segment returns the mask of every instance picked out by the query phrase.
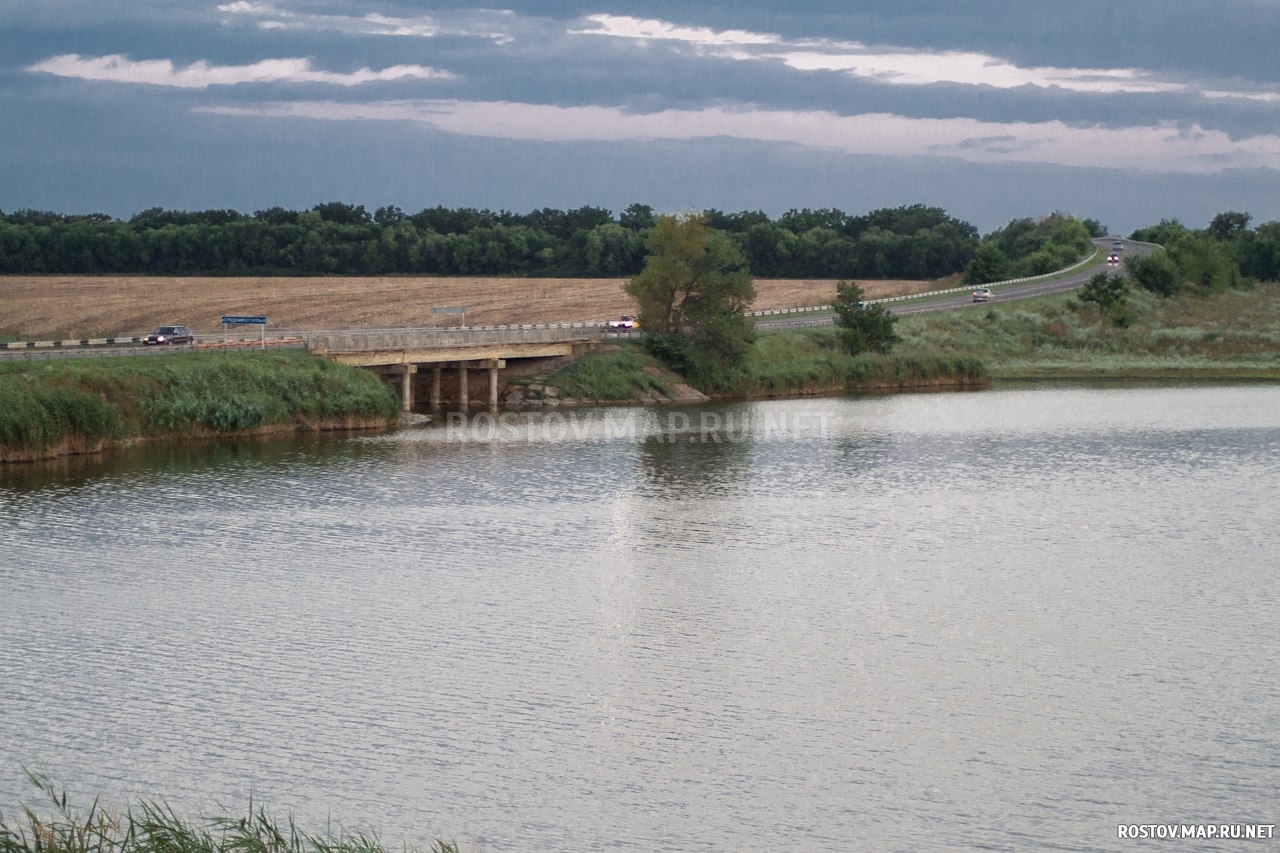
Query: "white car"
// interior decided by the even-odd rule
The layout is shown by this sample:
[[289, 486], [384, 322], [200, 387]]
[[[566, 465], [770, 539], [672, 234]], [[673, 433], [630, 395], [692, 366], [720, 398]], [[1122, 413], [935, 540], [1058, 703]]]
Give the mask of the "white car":
[[993, 297], [991, 288], [981, 287], [974, 290], [972, 294], [972, 302], [985, 302], [990, 301]]
[[632, 316], [624, 315], [619, 318], [608, 321], [607, 328], [616, 331], [631, 331], [638, 328], [638, 324]]

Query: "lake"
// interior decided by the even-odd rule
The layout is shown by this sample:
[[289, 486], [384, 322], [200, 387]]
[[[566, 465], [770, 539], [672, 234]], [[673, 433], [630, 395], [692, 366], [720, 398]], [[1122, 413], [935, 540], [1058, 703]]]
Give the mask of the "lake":
[[1280, 385], [1044, 386], [981, 391], [649, 408], [572, 409], [446, 417], [431, 426], [388, 433], [140, 448], [99, 458], [0, 469], [0, 813], [40, 803], [21, 768], [44, 770], [82, 805], [161, 799], [181, 814], [244, 813], [251, 801], [312, 831], [341, 826], [423, 849], [439, 837], [487, 851], [923, 850], [1132, 849], [1119, 824], [1271, 824], [1280, 819], [1280, 535]]

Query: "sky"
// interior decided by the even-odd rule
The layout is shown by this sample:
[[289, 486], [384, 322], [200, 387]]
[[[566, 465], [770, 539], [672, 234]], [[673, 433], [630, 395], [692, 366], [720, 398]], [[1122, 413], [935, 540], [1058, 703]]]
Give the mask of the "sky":
[[124, 219], [145, 210], [304, 210], [328, 201], [416, 211], [437, 206], [512, 211], [600, 207], [619, 213], [635, 202], [665, 213], [699, 208], [780, 216], [790, 210], [834, 208], [853, 215], [915, 203], [938, 207], [988, 233], [1015, 219], [1060, 211], [1097, 220], [1119, 235], [1170, 218], [1201, 229], [1220, 211], [1247, 211], [1256, 225], [1280, 218], [1280, 0], [980, 0], [654, 0], [493, 0], [492, 4], [318, 0], [0, 0], [0, 209], [106, 214]]

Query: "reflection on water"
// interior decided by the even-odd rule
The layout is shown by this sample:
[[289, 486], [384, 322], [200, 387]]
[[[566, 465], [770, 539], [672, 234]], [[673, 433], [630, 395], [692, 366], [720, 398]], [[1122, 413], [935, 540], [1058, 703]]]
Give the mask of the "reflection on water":
[[20, 766], [43, 767], [86, 798], [163, 797], [182, 812], [263, 801], [317, 828], [330, 818], [421, 847], [438, 835], [501, 850], [966, 849], [1116, 849], [1119, 822], [1274, 822], [1280, 775], [1280, 695], [1271, 658], [1280, 638], [1273, 509], [1280, 504], [1280, 390], [1272, 387], [1105, 389], [1070, 388], [644, 409], [563, 410], [456, 419], [400, 433], [134, 449], [98, 459], [0, 469], [0, 811], [27, 797]]

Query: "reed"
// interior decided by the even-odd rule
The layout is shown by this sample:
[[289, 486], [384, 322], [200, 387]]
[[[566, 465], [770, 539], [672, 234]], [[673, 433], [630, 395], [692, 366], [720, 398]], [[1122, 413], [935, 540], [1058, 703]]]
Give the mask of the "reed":
[[107, 443], [140, 438], [182, 438], [222, 435], [272, 429], [319, 428], [327, 424], [390, 423], [400, 410], [394, 392], [368, 371], [343, 366], [299, 352], [249, 353], [195, 353], [150, 357], [67, 360], [37, 363], [21, 362], [0, 364], [0, 458], [19, 458], [96, 449]]
[[[280, 822], [265, 809], [250, 802], [245, 814], [237, 816], [226, 812], [189, 819], [180, 816], [162, 802], [144, 799], [120, 812], [105, 808], [96, 799], [83, 814], [71, 805], [66, 794], [42, 775], [28, 772], [28, 778], [51, 804], [51, 810], [43, 815], [24, 803], [20, 808], [20, 815], [12, 818], [0, 812], [0, 853], [415, 853], [414, 848], [403, 846], [392, 852], [375, 835], [344, 830], [308, 833], [298, 827], [292, 815]], [[434, 840], [428, 853], [459, 853], [459, 847], [451, 841]]]

